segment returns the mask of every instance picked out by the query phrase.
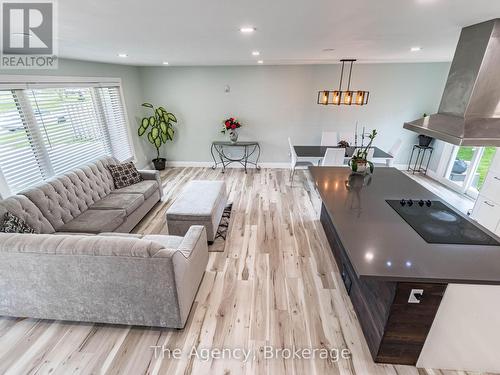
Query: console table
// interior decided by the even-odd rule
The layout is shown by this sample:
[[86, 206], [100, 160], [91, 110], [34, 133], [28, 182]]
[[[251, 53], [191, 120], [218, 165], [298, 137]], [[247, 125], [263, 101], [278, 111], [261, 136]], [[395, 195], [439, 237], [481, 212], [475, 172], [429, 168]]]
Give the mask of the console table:
[[[211, 147], [211, 153], [214, 163], [212, 169], [216, 169], [220, 165], [222, 165], [222, 172], [224, 173], [226, 167], [230, 164], [235, 162], [240, 163], [244, 168], [246, 174], [247, 172], [247, 166], [252, 165], [256, 167], [256, 169], [260, 169], [258, 163], [261, 151], [259, 143], [255, 141], [229, 142], [230, 141], [213, 141]], [[243, 150], [243, 155], [240, 157], [236, 157], [227, 154], [227, 148], [238, 148]], [[251, 158], [255, 154], [255, 159]]]

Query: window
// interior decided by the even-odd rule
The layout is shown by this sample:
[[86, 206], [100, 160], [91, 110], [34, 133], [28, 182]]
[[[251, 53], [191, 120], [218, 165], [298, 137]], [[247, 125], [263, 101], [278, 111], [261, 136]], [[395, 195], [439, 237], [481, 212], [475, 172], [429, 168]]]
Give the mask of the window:
[[452, 152], [445, 174], [447, 185], [460, 192], [467, 194], [473, 198], [477, 198], [480, 190], [483, 185], [495, 154], [497, 150], [495, 147], [486, 147], [454, 146]]
[[15, 193], [58, 174], [62, 173], [106, 155], [112, 155], [121, 161], [130, 160], [133, 156], [132, 148], [128, 138], [126, 112], [122, 99], [120, 86], [108, 86], [84, 84], [64, 85], [64, 87], [44, 87], [41, 83], [23, 88], [8, 90], [0, 89], [0, 183], [6, 185], [8, 193]]

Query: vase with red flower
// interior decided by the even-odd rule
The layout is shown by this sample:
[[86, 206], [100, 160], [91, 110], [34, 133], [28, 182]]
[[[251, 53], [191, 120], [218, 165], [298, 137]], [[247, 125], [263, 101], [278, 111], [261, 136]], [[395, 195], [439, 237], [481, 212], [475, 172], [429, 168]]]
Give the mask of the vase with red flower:
[[238, 134], [237, 129], [241, 127], [242, 125], [236, 118], [232, 117], [223, 121], [223, 129], [220, 131], [225, 134], [227, 132], [228, 132], [230, 141], [233, 143], [236, 143], [238, 138]]

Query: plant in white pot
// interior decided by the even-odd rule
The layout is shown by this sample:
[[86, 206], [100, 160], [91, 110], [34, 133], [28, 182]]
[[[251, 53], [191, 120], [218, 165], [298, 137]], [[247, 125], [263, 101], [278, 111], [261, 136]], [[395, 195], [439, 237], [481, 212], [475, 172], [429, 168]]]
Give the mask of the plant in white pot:
[[138, 135], [142, 136], [147, 133], [147, 140], [156, 148], [157, 154], [157, 158], [152, 160], [156, 170], [164, 170], [165, 168], [166, 158], [160, 158], [160, 147], [168, 141], [173, 141], [175, 132], [172, 124], [177, 122], [175, 115], [167, 111], [165, 108], [161, 107], [155, 108], [151, 103], [143, 103], [142, 106], [151, 109], [154, 115], [145, 117], [142, 120], [138, 130]]
[[364, 147], [362, 147], [356, 150], [355, 153], [349, 161], [348, 165], [350, 166], [351, 170], [355, 173], [359, 173], [363, 174], [368, 172], [373, 173], [374, 165], [371, 161], [367, 160], [368, 152], [372, 145], [373, 141], [377, 135], [377, 131], [375, 129], [368, 135], [369, 143]]

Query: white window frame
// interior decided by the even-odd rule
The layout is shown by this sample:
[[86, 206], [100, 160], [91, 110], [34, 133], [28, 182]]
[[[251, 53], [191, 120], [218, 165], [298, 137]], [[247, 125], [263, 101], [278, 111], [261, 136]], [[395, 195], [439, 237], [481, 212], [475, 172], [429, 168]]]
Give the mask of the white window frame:
[[477, 199], [479, 193], [474, 189], [470, 185], [474, 177], [473, 170], [475, 171], [480, 162], [485, 150], [485, 146], [477, 146], [478, 150], [474, 154], [462, 185], [458, 185], [447, 178], [450, 174], [451, 170], [453, 167], [453, 161], [456, 159], [460, 146], [446, 143], [442, 152], [436, 173], [437, 179], [439, 182], [453, 190], [472, 199]]
[[[131, 147], [132, 159], [135, 163], [137, 160], [136, 151], [134, 146], [126, 102], [123, 92], [122, 79], [118, 77], [93, 77], [71, 76], [55, 76], [33, 75], [14, 75], [0, 75], [0, 90], [24, 90], [50, 88], [79, 87], [108, 87], [112, 86], [119, 87], [120, 97], [123, 104], [127, 138]], [[13, 194], [11, 193], [0, 168], [0, 197], [4, 198]]]

